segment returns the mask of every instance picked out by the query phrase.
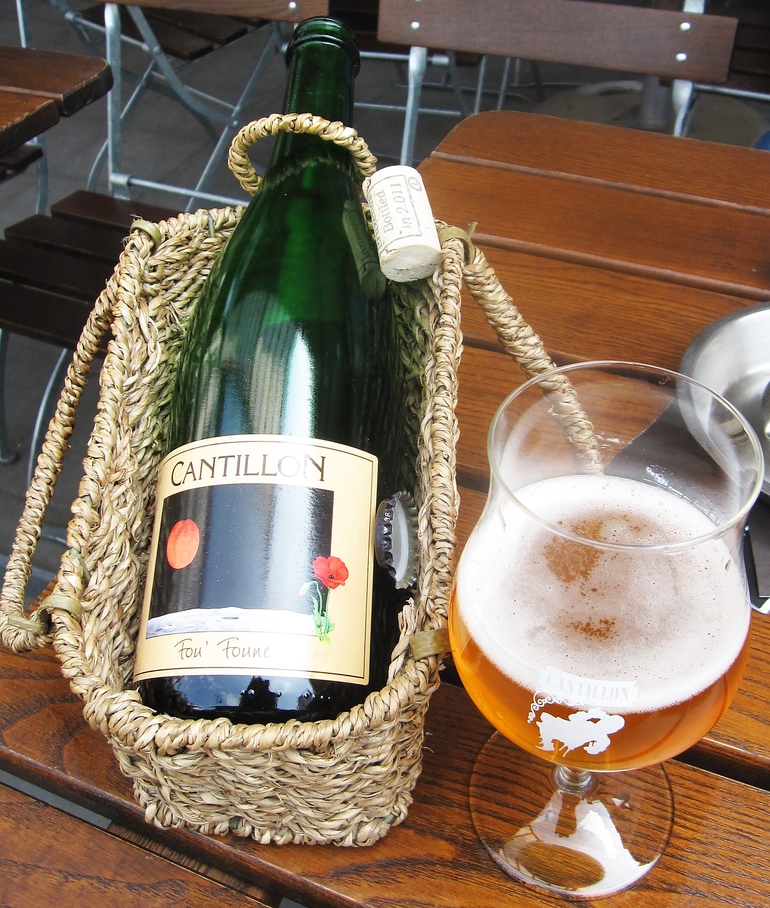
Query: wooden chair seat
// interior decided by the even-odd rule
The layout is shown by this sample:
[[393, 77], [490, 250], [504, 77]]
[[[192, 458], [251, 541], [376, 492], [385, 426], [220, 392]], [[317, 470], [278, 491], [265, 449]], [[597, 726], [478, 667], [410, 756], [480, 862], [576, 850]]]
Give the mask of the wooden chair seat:
[[[52, 206], [50, 216], [34, 215], [5, 229], [5, 239], [0, 240], [0, 343], [3, 351], [9, 334], [13, 333], [55, 345], [62, 350], [39, 405], [28, 453], [27, 476], [31, 481], [34, 464], [69, 358], [67, 351], [74, 349], [94, 303], [115, 268], [133, 220], [138, 217], [156, 222], [176, 214], [177, 210], [123, 200], [81, 189]], [[0, 461], [9, 463], [16, 455], [6, 440], [3, 419], [0, 449]]]
[[42, 158], [43, 154], [42, 148], [38, 145], [27, 143], [0, 156], [0, 181], [23, 172], [29, 166]]
[[177, 211], [143, 203], [122, 201], [109, 196], [80, 190], [53, 205], [50, 216], [35, 215], [7, 228], [0, 246], [0, 328], [70, 349], [74, 348], [93, 304], [114, 269], [133, 220], [138, 216], [154, 221], [169, 217]]
[[[150, 9], [145, 14], [164, 53], [176, 59], [188, 62], [199, 58], [242, 37], [264, 24], [264, 20], [256, 18], [238, 18], [214, 13], [192, 12], [182, 10]], [[126, 10], [121, 9], [121, 29], [123, 34], [138, 41], [142, 40], [141, 35]], [[83, 18], [97, 25], [104, 24], [104, 4], [97, 4], [79, 13]]]

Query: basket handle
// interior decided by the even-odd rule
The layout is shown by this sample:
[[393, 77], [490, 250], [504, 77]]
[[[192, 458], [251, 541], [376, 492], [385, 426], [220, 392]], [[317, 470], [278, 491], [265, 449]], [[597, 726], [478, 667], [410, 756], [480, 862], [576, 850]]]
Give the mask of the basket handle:
[[[76, 616], [80, 610], [80, 601], [55, 593], [46, 598], [36, 611], [25, 617], [24, 601], [34, 556], [42, 531], [45, 514], [52, 498], [74, 427], [76, 411], [92, 367], [115, 316], [116, 278], [114, 272], [91, 310], [74, 351], [55, 412], [50, 422], [27, 494], [6, 570], [0, 597], [0, 640], [17, 653], [51, 644], [50, 615], [53, 609], [62, 609]], [[130, 251], [148, 256], [154, 247], [155, 238], [150, 227], [156, 230], [155, 226], [136, 221], [131, 230], [138, 228], [145, 233], [133, 232], [124, 256]]]
[[366, 143], [355, 130], [338, 121], [331, 121], [309, 113], [290, 113], [286, 114], [276, 114], [248, 123], [237, 133], [232, 142], [228, 158], [228, 166], [246, 192], [253, 196], [259, 192], [262, 180], [257, 174], [248, 157], [248, 149], [258, 141], [269, 136], [276, 136], [282, 132], [298, 134], [311, 134], [347, 149], [351, 154], [357, 167], [359, 182], [376, 172], [377, 161], [370, 151]]
[[[472, 296], [484, 313], [505, 350], [515, 359], [529, 380], [556, 368], [541, 339], [522, 316], [510, 295], [503, 288], [495, 272], [480, 249], [474, 245], [471, 238], [475, 224], [466, 231], [453, 227], [439, 227], [439, 235], [443, 243], [456, 236], [464, 245], [466, 252], [463, 278]], [[555, 416], [561, 424], [564, 436], [573, 449], [576, 458], [585, 472], [597, 473], [602, 471], [597, 441], [592, 424], [585, 413], [569, 380], [561, 374], [543, 385], [544, 392], [551, 403]]]
[[[556, 368], [541, 339], [521, 315], [509, 294], [503, 288], [495, 272], [480, 249], [473, 244], [471, 237], [475, 224], [466, 231], [437, 221], [436, 225], [444, 254], [445, 267], [450, 271], [452, 262], [462, 262], [453, 275], [454, 293], [458, 306], [460, 275], [504, 347], [529, 379]], [[557, 376], [543, 388], [552, 405], [554, 417], [560, 421], [566, 441], [573, 447], [575, 456], [586, 472], [601, 472], [598, 445], [592, 425], [582, 408], [571, 384], [564, 376]], [[406, 644], [415, 660], [430, 656], [442, 656], [450, 651], [446, 614], [437, 612], [424, 629], [413, 633]]]

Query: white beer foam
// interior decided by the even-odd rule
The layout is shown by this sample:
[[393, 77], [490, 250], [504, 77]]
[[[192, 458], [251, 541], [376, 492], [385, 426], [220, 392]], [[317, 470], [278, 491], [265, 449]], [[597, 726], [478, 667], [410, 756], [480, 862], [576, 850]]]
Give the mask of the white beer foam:
[[[472, 534], [458, 566], [455, 603], [466, 626], [491, 661], [515, 682], [534, 692], [541, 670], [547, 665], [585, 678], [637, 682], [639, 696], [632, 711], [651, 711], [679, 703], [705, 689], [727, 671], [741, 650], [748, 628], [750, 613], [744, 575], [724, 542], [718, 539], [675, 553], [592, 550], [566, 542], [509, 501]], [[534, 484], [516, 493], [527, 508], [554, 524], [560, 519], [568, 528], [599, 520], [603, 540], [636, 546], [646, 540], [662, 544], [702, 536], [714, 530], [714, 524], [691, 504], [657, 487], [614, 476], [559, 477]], [[553, 554], [561, 554], [555, 576]], [[595, 560], [585, 552], [600, 552]]]

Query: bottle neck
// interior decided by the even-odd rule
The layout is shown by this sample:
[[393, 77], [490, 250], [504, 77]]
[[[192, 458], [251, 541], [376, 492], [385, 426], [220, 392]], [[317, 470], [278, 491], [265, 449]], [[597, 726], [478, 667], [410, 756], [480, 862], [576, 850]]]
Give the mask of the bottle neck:
[[[354, 61], [349, 53], [343, 47], [318, 41], [304, 44], [296, 49], [290, 61], [284, 104], [284, 113], [311, 113], [332, 121], [341, 121], [346, 124], [351, 123], [353, 108], [353, 85], [356, 69]], [[331, 144], [313, 136], [282, 133], [278, 138], [270, 166], [293, 155], [296, 151], [309, 147], [318, 147], [319, 143], [331, 148]]]

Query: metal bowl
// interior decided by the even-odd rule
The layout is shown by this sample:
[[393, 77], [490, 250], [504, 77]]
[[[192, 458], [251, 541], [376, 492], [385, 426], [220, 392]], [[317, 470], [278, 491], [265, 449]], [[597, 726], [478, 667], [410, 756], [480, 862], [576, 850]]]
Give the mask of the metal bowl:
[[[739, 410], [756, 431], [762, 445], [767, 470], [770, 471], [770, 440], [767, 431], [770, 415], [770, 301], [739, 310], [714, 322], [702, 331], [688, 347], [680, 364], [680, 372], [701, 382], [727, 399]], [[762, 492], [770, 496], [770, 476], [765, 475]]]

